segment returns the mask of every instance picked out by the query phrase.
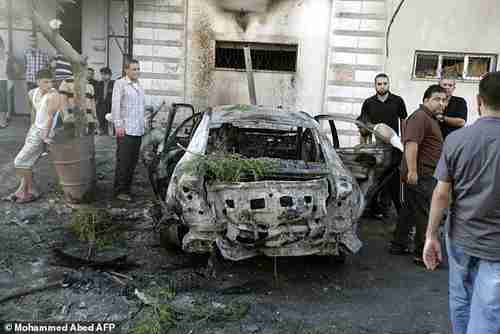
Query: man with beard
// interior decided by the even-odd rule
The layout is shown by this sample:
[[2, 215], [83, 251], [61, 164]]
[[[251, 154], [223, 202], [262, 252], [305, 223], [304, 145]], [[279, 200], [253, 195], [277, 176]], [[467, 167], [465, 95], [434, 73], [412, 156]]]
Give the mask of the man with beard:
[[[376, 94], [365, 100], [362, 106], [361, 114], [357, 119], [368, 124], [373, 124], [383, 123], [389, 126], [399, 135], [399, 121], [407, 118], [407, 112], [405, 104], [402, 98], [397, 95], [393, 94], [389, 91], [389, 78], [385, 73], [381, 73], [376, 76], [374, 81]], [[373, 205], [372, 210], [377, 217], [387, 214], [387, 210], [390, 205], [391, 198], [397, 211], [401, 209], [400, 198], [400, 177], [398, 168], [401, 160], [401, 152], [395, 148], [392, 155], [394, 157], [392, 162], [393, 166], [389, 172], [392, 176], [387, 184], [380, 192], [380, 200]], [[359, 129], [362, 138], [362, 142], [365, 142], [370, 133], [363, 129]]]
[[409, 231], [414, 225], [416, 229], [415, 237], [414, 263], [418, 265], [423, 265], [422, 255], [425, 239], [425, 235], [429, 214], [429, 209], [432, 195], [436, 182], [433, 175], [441, 154], [443, 142], [442, 135], [437, 116], [443, 112], [446, 104], [446, 97], [445, 90], [438, 85], [430, 85], [423, 95], [423, 104], [406, 120], [403, 131], [404, 158], [401, 163], [401, 170], [402, 180], [406, 184], [405, 201], [400, 213], [398, 222], [390, 248], [391, 254], [408, 254]]
[[447, 99], [447, 105], [443, 113], [443, 115], [438, 118], [441, 128], [444, 140], [450, 133], [456, 130], [462, 128], [465, 124], [467, 120], [467, 104], [465, 100], [461, 97], [453, 96], [453, 91], [454, 93], [456, 87], [456, 83], [454, 78], [445, 76], [439, 81], [439, 85], [446, 91]]

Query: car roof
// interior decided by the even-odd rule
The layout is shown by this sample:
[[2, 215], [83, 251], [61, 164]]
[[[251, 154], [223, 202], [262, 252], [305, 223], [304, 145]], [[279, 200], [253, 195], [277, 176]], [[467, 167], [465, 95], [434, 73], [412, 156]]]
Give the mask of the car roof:
[[226, 123], [230, 123], [234, 125], [249, 126], [254, 125], [258, 127], [266, 125], [271, 127], [274, 125], [279, 128], [286, 127], [319, 128], [319, 124], [315, 121], [313, 117], [303, 111], [297, 111], [286, 109], [264, 106], [237, 104], [239, 105], [226, 105], [213, 107], [210, 123], [210, 128], [217, 128]]

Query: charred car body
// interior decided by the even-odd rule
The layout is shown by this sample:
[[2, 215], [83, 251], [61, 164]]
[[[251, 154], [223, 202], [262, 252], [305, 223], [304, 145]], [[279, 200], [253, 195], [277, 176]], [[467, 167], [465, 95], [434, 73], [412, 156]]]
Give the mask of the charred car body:
[[[337, 255], [357, 252], [362, 245], [356, 234], [357, 222], [363, 211], [367, 200], [380, 184], [380, 180], [390, 165], [391, 147], [386, 145], [363, 145], [353, 148], [338, 148], [334, 118], [326, 116], [315, 119], [306, 113], [246, 105], [220, 106], [191, 117], [171, 132], [171, 126], [177, 105], [173, 105], [165, 132], [156, 129], [145, 138], [143, 157], [150, 173], [150, 179], [163, 207], [157, 215], [163, 231], [186, 252], [207, 253], [216, 245], [225, 259], [240, 260], [262, 254], [269, 256]], [[236, 182], [207, 178], [207, 173], [191, 167], [201, 157], [217, 157], [221, 152], [236, 155], [242, 160], [265, 161], [270, 167], [255, 174], [242, 172]], [[320, 120], [330, 121], [334, 145], [321, 130]], [[191, 123], [192, 131], [182, 130], [187, 123]]]

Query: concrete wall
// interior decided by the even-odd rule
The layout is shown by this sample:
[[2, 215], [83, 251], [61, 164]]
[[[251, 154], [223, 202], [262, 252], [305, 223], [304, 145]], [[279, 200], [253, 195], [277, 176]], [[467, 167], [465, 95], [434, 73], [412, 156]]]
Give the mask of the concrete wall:
[[[168, 104], [184, 102], [184, 96], [185, 33], [185, 0], [136, 0], [134, 18], [134, 57], [141, 62], [141, 83], [145, 90], [147, 103], [158, 107], [163, 100]], [[165, 112], [156, 118], [160, 122], [165, 119]]]
[[[210, 48], [200, 47], [200, 34], [200, 22], [213, 30], [212, 40], [245, 41], [275, 43], [298, 43], [298, 54], [297, 69], [296, 74], [259, 71], [255, 72], [255, 79], [258, 103], [270, 105], [289, 105], [313, 114], [322, 112], [325, 86], [326, 65], [328, 49], [328, 32], [331, 0], [285, 0], [272, 2], [266, 13], [249, 14], [247, 26], [245, 30], [235, 21], [235, 13], [224, 11], [217, 6], [217, 1], [205, 0], [189, 0], [187, 26], [188, 48], [186, 74], [186, 101], [209, 105], [222, 104], [249, 103], [246, 73], [241, 71], [215, 70], [209, 78], [199, 74], [213, 66], [214, 42]], [[206, 61], [210, 59], [212, 63], [207, 67]]]
[[[424, 90], [435, 81], [417, 81], [411, 79], [414, 59], [415, 50], [485, 53], [500, 54], [500, 25], [497, 20], [500, 15], [500, 3], [496, 0], [471, 1], [467, 0], [421, 0], [419, 1], [406, 1], [392, 26], [390, 38], [390, 57], [387, 61], [386, 68], [392, 79], [392, 90], [404, 98], [409, 110], [414, 110], [421, 101]], [[464, 97], [468, 101], [469, 113], [469, 123], [478, 118], [475, 98], [478, 82], [457, 82], [455, 95]], [[389, 12], [391, 14], [399, 0], [390, 0]]]
[[[28, 37], [31, 33], [32, 29], [31, 21], [29, 17], [29, 9], [27, 0], [13, 0], [14, 7], [23, 8], [23, 15], [19, 15], [13, 22], [13, 40], [12, 51], [18, 64], [24, 64], [24, 52], [29, 46], [29, 41]], [[14, 87], [15, 97], [14, 105], [15, 113], [28, 115], [29, 113], [26, 102], [26, 96], [27, 92], [25, 82], [23, 79], [24, 75], [18, 79], [12, 82]], [[8, 44], [7, 21], [7, 4], [6, 0], [0, 0], [0, 33], [7, 47]], [[39, 6], [39, 13], [48, 20], [56, 18], [56, 0], [43, 0], [43, 6]], [[51, 55], [55, 54], [55, 50], [51, 46], [39, 32], [38, 37], [38, 47], [45, 50]]]
[[88, 66], [93, 68], [96, 72], [96, 78], [99, 78], [99, 69], [106, 66], [106, 37], [107, 33], [106, 20], [107, 1], [99, 0], [84, 0], [82, 3], [82, 53], [88, 57]]

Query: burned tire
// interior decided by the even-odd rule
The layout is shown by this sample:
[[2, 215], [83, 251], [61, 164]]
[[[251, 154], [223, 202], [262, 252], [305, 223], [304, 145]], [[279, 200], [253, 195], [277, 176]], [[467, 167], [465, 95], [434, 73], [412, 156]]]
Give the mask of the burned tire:
[[160, 229], [160, 243], [162, 247], [166, 249], [177, 250], [182, 250], [182, 241], [183, 237], [187, 234], [188, 228], [184, 226], [176, 224], [171, 225], [163, 226]]

